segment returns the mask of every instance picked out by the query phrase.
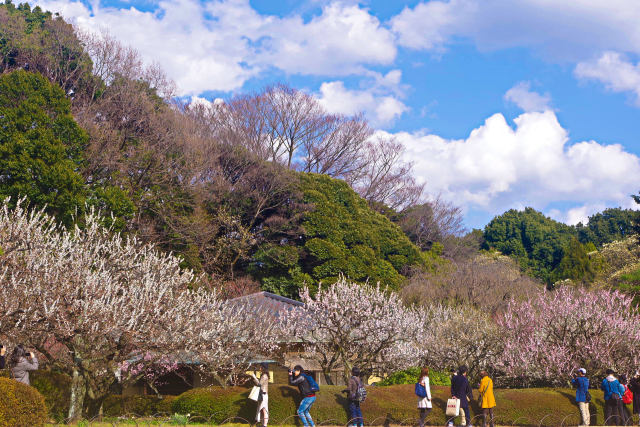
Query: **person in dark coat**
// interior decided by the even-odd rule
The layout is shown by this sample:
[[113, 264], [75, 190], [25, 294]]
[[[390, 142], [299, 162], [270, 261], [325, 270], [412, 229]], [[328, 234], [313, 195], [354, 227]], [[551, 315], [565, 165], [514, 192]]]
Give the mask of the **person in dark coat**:
[[358, 399], [358, 390], [363, 386], [360, 369], [357, 367], [352, 367], [352, 375], [348, 381], [348, 388], [342, 392], [347, 392], [349, 404], [349, 425], [355, 427], [363, 427], [364, 424], [362, 412], [360, 406], [360, 402]]
[[0, 345], [0, 369], [5, 369], [6, 365], [6, 348], [4, 345]]
[[473, 399], [472, 389], [467, 378], [468, 370], [465, 365], [459, 367], [458, 374], [452, 377], [451, 390], [452, 398], [456, 398], [460, 400], [460, 409], [465, 411], [463, 416], [461, 413], [462, 419], [462, 423], [469, 427], [471, 426], [471, 413], [469, 409], [469, 400]]
[[[633, 394], [633, 413], [640, 415], [640, 372], [636, 372], [634, 376], [631, 379], [629, 383], [629, 388]], [[640, 419], [639, 424], [640, 426]]]
[[297, 386], [303, 398], [298, 408], [297, 413], [305, 427], [314, 427], [315, 425], [310, 414], [310, 409], [316, 399], [316, 396], [305, 376], [302, 366], [296, 365], [293, 369], [288, 372], [289, 378], [289, 384]]

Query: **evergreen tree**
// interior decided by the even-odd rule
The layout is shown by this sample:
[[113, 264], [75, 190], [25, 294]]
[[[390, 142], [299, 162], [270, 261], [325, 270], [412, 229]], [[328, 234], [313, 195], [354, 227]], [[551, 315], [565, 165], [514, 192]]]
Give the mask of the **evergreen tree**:
[[47, 206], [47, 210], [67, 225], [71, 223], [74, 213], [84, 206], [86, 194], [83, 179], [79, 172], [83, 151], [88, 139], [87, 135], [75, 122], [71, 114], [70, 102], [66, 99], [63, 91], [40, 75], [20, 70], [0, 76], [0, 197], [12, 197], [14, 203], [19, 197], [26, 196], [30, 203], [40, 206]]
[[579, 242], [577, 238], [572, 238], [565, 249], [562, 259], [554, 272], [555, 280], [570, 279], [576, 282], [589, 282], [594, 279], [595, 273], [593, 267], [584, 246]]

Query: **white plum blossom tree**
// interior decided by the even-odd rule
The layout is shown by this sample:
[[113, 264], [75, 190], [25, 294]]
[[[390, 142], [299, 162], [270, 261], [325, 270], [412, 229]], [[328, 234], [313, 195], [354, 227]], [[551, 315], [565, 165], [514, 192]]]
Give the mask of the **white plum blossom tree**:
[[439, 370], [457, 367], [464, 364], [470, 369], [471, 374], [475, 374], [482, 368], [491, 369], [495, 359], [502, 350], [502, 343], [497, 325], [488, 313], [474, 308], [468, 305], [451, 306], [439, 304], [419, 308], [419, 342], [422, 349], [423, 362], [427, 365]]
[[417, 333], [416, 314], [414, 310], [405, 306], [397, 294], [380, 288], [348, 282], [345, 278], [340, 278], [336, 283], [327, 287], [320, 287], [314, 298], [306, 287], [302, 292], [301, 297], [305, 305], [299, 311], [291, 313], [289, 321], [293, 318], [298, 338], [304, 342], [307, 350], [320, 365], [329, 384], [333, 383], [329, 374], [333, 370], [343, 368], [347, 380], [353, 366], [357, 365], [364, 372], [370, 374], [383, 374], [416, 364], [421, 359], [415, 354]]
[[[214, 370], [221, 368], [231, 370], [246, 362], [248, 355], [266, 347], [256, 339], [258, 330], [273, 331], [267, 320], [260, 325], [240, 308], [222, 300], [216, 292], [203, 289], [189, 290], [196, 279], [191, 271], [180, 269], [178, 257], [156, 251], [153, 246], [140, 244], [135, 238], [125, 238], [102, 227], [100, 217], [92, 213], [86, 215], [84, 227], [69, 231], [58, 226], [42, 211], [28, 211], [21, 200], [13, 210], [6, 200], [0, 209], [0, 334], [13, 343], [23, 343], [45, 356], [48, 365], [72, 376], [72, 390], [69, 420], [82, 417], [86, 398], [98, 400], [105, 396], [124, 363], [131, 360], [132, 355], [152, 355], [143, 359], [145, 363], [173, 363], [186, 356]], [[138, 363], [137, 369], [146, 369]]]

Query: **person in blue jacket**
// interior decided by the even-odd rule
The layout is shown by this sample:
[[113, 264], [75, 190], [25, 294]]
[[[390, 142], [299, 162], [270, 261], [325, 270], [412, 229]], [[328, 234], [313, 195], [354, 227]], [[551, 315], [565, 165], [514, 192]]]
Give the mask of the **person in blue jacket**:
[[609, 368], [606, 372], [607, 376], [602, 382], [600, 387], [604, 393], [605, 406], [604, 410], [606, 425], [621, 425], [622, 421], [621, 407], [622, 405], [622, 397], [624, 393], [624, 388], [615, 376], [615, 372]]
[[468, 370], [465, 365], [459, 367], [458, 374], [452, 377], [451, 390], [452, 397], [460, 400], [460, 409], [465, 411], [463, 416], [461, 413], [462, 423], [469, 427], [471, 426], [471, 419], [472, 419], [467, 398], [471, 400], [473, 399], [472, 389], [467, 378]]
[[582, 426], [590, 426], [590, 418], [589, 403], [587, 399], [587, 395], [589, 387], [589, 380], [586, 376], [586, 369], [581, 368], [576, 371], [576, 376], [574, 376], [571, 382], [576, 388], [576, 401], [578, 405], [581, 415], [582, 419]]

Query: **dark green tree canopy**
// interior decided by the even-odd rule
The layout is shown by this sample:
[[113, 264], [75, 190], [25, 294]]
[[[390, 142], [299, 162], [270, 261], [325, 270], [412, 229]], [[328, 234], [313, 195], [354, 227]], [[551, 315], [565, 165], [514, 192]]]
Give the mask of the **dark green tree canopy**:
[[633, 223], [637, 212], [630, 209], [611, 208], [590, 216], [587, 225], [579, 223], [576, 228], [580, 242], [585, 243], [593, 243], [597, 248], [604, 244], [623, 239], [634, 233], [633, 227]]
[[361, 282], [367, 281], [397, 288], [404, 279], [403, 272], [412, 266], [425, 266], [426, 258], [397, 225], [391, 222], [387, 217], [372, 210], [364, 200], [344, 182], [324, 175], [312, 174], [299, 174], [305, 202], [313, 207], [304, 214], [302, 222], [304, 233], [296, 240], [262, 246], [255, 254], [249, 272], [261, 281], [263, 289], [296, 297], [300, 286], [306, 282], [311, 285], [335, 282], [341, 273], [353, 280]]
[[563, 256], [563, 251], [575, 233], [574, 228], [559, 222], [555, 221], [532, 208], [527, 208], [522, 211], [512, 209], [495, 218], [484, 229], [484, 249], [496, 250], [514, 258], [518, 261], [522, 269], [543, 280], [550, 282], [553, 278], [552, 272], [559, 264]]
[[70, 105], [63, 91], [41, 75], [24, 71], [14, 71], [0, 77], [0, 196], [5, 197], [10, 196], [15, 199], [25, 195], [31, 203], [40, 206], [47, 205], [49, 211], [65, 223], [69, 224], [77, 208], [83, 209], [86, 193], [83, 180], [78, 171], [82, 162], [82, 153], [88, 139], [87, 135], [75, 122], [71, 114]]
[[75, 33], [74, 29], [59, 16], [42, 10], [39, 6], [32, 9], [27, 2], [16, 6], [8, 1], [0, 4], [0, 73], [17, 69], [23, 69], [40, 73], [63, 88], [64, 92], [93, 96], [96, 86], [101, 82], [91, 73], [92, 62]]
[[559, 264], [556, 268], [553, 275], [555, 280], [570, 279], [575, 282], [581, 282], [579, 281], [590, 282], [595, 276], [594, 269], [584, 246], [575, 237], [570, 239], [569, 243], [564, 249], [562, 258]]

